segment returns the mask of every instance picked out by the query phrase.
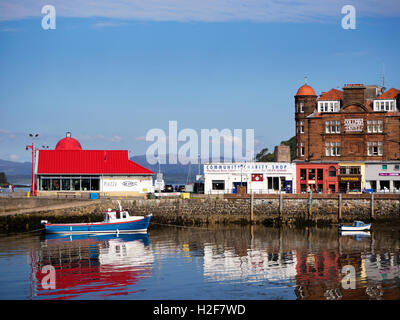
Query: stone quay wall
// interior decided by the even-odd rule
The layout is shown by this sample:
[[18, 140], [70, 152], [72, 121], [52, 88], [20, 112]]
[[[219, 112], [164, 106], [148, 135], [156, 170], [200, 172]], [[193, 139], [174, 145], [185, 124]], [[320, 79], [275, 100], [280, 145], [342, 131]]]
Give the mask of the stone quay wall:
[[[208, 197], [185, 199], [121, 199], [122, 208], [129, 210], [133, 215], [143, 215], [152, 214], [151, 226], [155, 227], [159, 224], [190, 225], [225, 224], [246, 224], [250, 223], [259, 224], [319, 225], [326, 225], [361, 220], [365, 222], [374, 221], [385, 221], [396, 220], [400, 218], [400, 195], [393, 194], [379, 195], [361, 194], [353, 195], [345, 194], [341, 195], [335, 194], [330, 195], [312, 194], [287, 194], [257, 195], [226, 195], [219, 197]], [[33, 230], [40, 228], [40, 220], [48, 220], [53, 223], [102, 221], [103, 213], [109, 208], [118, 208], [117, 200], [107, 199], [101, 199], [85, 201], [61, 200], [54, 200], [35, 198], [25, 199], [12, 199], [13, 203], [4, 204], [3, 211], [0, 211], [0, 232]]]

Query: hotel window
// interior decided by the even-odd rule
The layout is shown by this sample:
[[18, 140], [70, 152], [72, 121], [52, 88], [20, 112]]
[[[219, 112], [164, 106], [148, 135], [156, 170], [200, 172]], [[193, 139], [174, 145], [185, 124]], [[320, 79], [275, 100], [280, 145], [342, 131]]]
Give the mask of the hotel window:
[[368, 142], [368, 156], [382, 156], [383, 152], [383, 146], [382, 142]]
[[304, 132], [304, 121], [299, 121], [298, 124], [297, 132], [303, 134]]
[[368, 133], [382, 133], [383, 131], [383, 121], [381, 120], [369, 120], [368, 123]]
[[325, 132], [328, 133], [340, 133], [340, 120], [335, 121], [335, 120], [329, 120], [325, 122]]
[[378, 101], [374, 101], [374, 111], [397, 111], [396, 105], [396, 101], [394, 100], [376, 100]]
[[326, 152], [326, 156], [340, 156], [340, 151], [341, 153], [340, 146], [340, 142], [326, 142], [326, 148], [325, 146]]
[[337, 101], [319, 101], [318, 104], [318, 111], [321, 112], [338, 112], [339, 110], [339, 102]]
[[304, 156], [305, 151], [304, 144], [303, 142], [302, 142], [298, 144], [297, 149], [297, 156], [300, 157]]

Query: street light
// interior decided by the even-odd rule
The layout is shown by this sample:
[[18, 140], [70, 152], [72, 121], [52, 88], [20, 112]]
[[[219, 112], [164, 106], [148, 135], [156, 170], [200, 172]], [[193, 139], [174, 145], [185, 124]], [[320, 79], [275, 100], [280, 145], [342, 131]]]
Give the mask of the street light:
[[36, 149], [34, 145], [34, 139], [38, 137], [40, 135], [37, 133], [34, 134], [30, 133], [29, 136], [32, 140], [32, 144], [26, 146], [26, 150], [31, 149], [32, 151], [32, 169], [31, 188], [31, 193], [36, 195], [35, 188], [35, 179], [34, 175], [35, 157], [35, 153]]

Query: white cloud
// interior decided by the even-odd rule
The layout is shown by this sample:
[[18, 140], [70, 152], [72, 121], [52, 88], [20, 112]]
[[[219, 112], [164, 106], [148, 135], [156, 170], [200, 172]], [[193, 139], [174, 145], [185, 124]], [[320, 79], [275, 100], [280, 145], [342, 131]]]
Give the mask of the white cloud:
[[9, 160], [14, 161], [18, 161], [20, 160], [20, 156], [19, 156], [16, 154], [9, 154], [8, 156]]
[[[57, 17], [95, 17], [117, 19], [128, 19], [154, 21], [202, 21], [207, 22], [214, 21], [245, 21], [272, 22], [294, 22], [323, 21], [327, 17], [342, 17], [341, 8], [349, 3], [345, 0], [246, 0], [125, 0], [52, 0], [51, 4], [56, 8]], [[49, 0], [0, 0], [0, 21], [15, 20], [31, 17], [42, 17], [41, 8], [45, 5], [49, 4]], [[387, 16], [398, 17], [400, 13], [399, 0], [354, 0], [350, 3], [357, 9], [357, 16], [368, 16], [372, 17]]]
[[76, 138], [79, 141], [100, 141], [113, 142], [117, 143], [123, 141], [123, 139], [121, 136], [117, 135], [110, 136], [98, 135], [77, 135]]

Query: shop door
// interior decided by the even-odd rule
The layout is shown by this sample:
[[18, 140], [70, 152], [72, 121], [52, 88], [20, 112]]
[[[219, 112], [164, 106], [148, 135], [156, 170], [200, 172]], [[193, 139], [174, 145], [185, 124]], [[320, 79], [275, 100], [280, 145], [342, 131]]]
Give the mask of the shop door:
[[247, 182], [234, 182], [233, 185], [233, 193], [236, 194], [238, 193], [238, 187], [242, 186], [245, 187], [247, 193]]
[[285, 189], [286, 193], [290, 193], [294, 192], [292, 190], [292, 181], [285, 181]]

